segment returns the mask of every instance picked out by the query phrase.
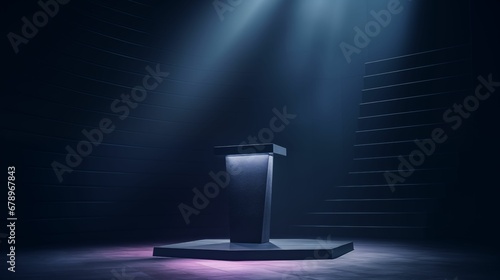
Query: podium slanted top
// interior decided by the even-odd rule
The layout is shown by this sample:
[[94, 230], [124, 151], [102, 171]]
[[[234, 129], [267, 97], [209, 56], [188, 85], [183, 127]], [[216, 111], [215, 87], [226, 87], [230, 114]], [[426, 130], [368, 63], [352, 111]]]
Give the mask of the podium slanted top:
[[275, 154], [279, 155], [286, 156], [286, 148], [280, 146], [272, 143], [266, 144], [259, 144], [241, 145], [219, 146], [214, 146], [214, 153], [217, 155], [235, 155], [256, 154]]

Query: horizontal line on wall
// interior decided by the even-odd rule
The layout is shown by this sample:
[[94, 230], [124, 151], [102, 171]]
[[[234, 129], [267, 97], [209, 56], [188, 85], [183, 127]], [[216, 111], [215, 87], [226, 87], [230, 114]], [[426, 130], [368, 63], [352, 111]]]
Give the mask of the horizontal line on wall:
[[[175, 159], [152, 159], [134, 158], [118, 157], [114, 155], [112, 156], [103, 156], [90, 154], [84, 158], [95, 158], [115, 160], [139, 161], [154, 162], [171, 162], [176, 163], [180, 162], [187, 163], [205, 163], [210, 162], [210, 160], [204, 159], [195, 160]], [[57, 152], [41, 150], [37, 150], [22, 148], [23, 151], [27, 151], [31, 153], [44, 153], [63, 156], [67, 156], [67, 152]], [[180, 149], [171, 149], [177, 152], [180, 151], [184, 151], [201, 153], [205, 152], [209, 153], [213, 152], [210, 150], [200, 150], [192, 149], [194, 150]], [[166, 151], [169, 148], [165, 148]]]
[[[87, 170], [79, 168], [75, 168], [72, 172], [79, 173], [90, 173], [111, 174], [123, 175], [130, 174], [162, 174], [179, 175], [184, 174], [180, 172], [179, 172], [165, 173], [167, 172], [159, 170], [155, 172], [149, 172], [127, 171], [126, 172], [120, 171], [113, 171], [91, 170]], [[24, 168], [29, 168], [47, 170], [53, 170], [53, 168], [52, 167], [30, 166], [26, 166], [25, 164]], [[191, 173], [184, 173], [185, 174], [183, 175], [192, 177], [193, 176], [198, 175], [198, 173], [193, 172]], [[201, 173], [199, 176], [202, 177]]]
[[97, 35], [127, 44], [136, 46], [144, 48], [162, 50], [157, 48], [156, 48], [142, 44], [126, 40], [113, 36], [102, 33], [91, 29], [92, 27], [86, 26], [88, 25], [78, 24], [78, 26], [82, 29]]
[[346, 202], [365, 201], [417, 201], [432, 200], [436, 200], [439, 198], [379, 198], [375, 199], [372, 198], [368, 199], [327, 199], [324, 201], [331, 202]]
[[359, 226], [339, 225], [295, 225], [293, 226], [300, 227], [304, 227], [323, 228], [371, 228], [390, 229], [424, 229], [428, 227], [410, 226]]
[[414, 125], [402, 126], [392, 127], [382, 128], [363, 130], [359, 130], [355, 132], [357, 133], [361, 133], [379, 131], [390, 130], [401, 129], [418, 127], [433, 126], [433, 125], [446, 124], [443, 122], [438, 122], [436, 123], [430, 123]]
[[137, 5], [141, 5], [147, 7], [153, 7], [150, 5], [142, 3], [132, 0], [127, 0], [130, 2], [137, 4]]
[[[131, 204], [136, 205], [140, 205], [145, 203], [146, 202], [161, 202], [176, 201], [178, 200], [167, 200], [159, 198], [155, 199], [151, 199], [129, 200], [103, 200], [99, 201], [95, 200], [84, 200], [66, 201], [62, 201], [40, 200], [34, 200], [30, 202], [36, 205], [44, 204], [42, 205], [76, 204], [112, 204], [129, 205]], [[187, 199], [190, 196], [186, 196]]]
[[[152, 63], [156, 64], [157, 62], [150, 60], [145, 59], [123, 54], [105, 49], [89, 44], [86, 42], [76, 39], [74, 42], [83, 46], [97, 50], [103, 52], [111, 54], [117, 56], [135, 61], [138, 61], [148, 63]], [[161, 64], [164, 65], [168, 65], [166, 64]]]
[[132, 28], [131, 27], [116, 23], [103, 19], [97, 16], [84, 13], [81, 10], [77, 9], [73, 9], [73, 11], [78, 13], [79, 14], [92, 19], [95, 20], [115, 26], [121, 28], [144, 34], [152, 37], [153, 36], [152, 34], [138, 29]]
[[[355, 144], [354, 147], [370, 146], [383, 145], [393, 144], [408, 143], [412, 143], [416, 140], [415, 139], [413, 140], [407, 140], [395, 141], [385, 142], [371, 143], [359, 144]], [[425, 138], [423, 139], [416, 139], [419, 140], [427, 140], [430, 138]]]
[[113, 230], [104, 230], [100, 229], [92, 230], [72, 230], [56, 233], [44, 233], [43, 231], [37, 232], [37, 236], [49, 237], [53, 237], [57, 236], [60, 237], [65, 236], [69, 236], [74, 237], [75, 235], [80, 236], [84, 233], [91, 234], [99, 234], [99, 236], [104, 234], [115, 233], [115, 236], [121, 236], [124, 232], [128, 233], [133, 232], [137, 232], [136, 236], [141, 236], [144, 231], [150, 233], [154, 230], [155, 232], [162, 231], [170, 232], [176, 234], [180, 231], [185, 231], [199, 233], [200, 229], [206, 230], [214, 230], [218, 232], [221, 231], [221, 227], [208, 226], [204, 226], [190, 225], [188, 229], [183, 221], [179, 226], [165, 226], [161, 225], [157, 227], [145, 229], [139, 229], [134, 225], [130, 225], [130, 228]]
[[[364, 184], [366, 185], [350, 185], [336, 186], [334, 187], [345, 188], [353, 188], [378, 187], [386, 187], [389, 185], [385, 184], [376, 184], [368, 185]], [[442, 182], [434, 182], [432, 183], [415, 183], [399, 184], [396, 185], [400, 186], [423, 186], [440, 185], [444, 185], [448, 183]]]
[[447, 80], [445, 79], [460, 77], [467, 76], [468, 74], [467, 75], [463, 74], [464, 75], [457, 75], [441, 77], [429, 79], [420, 80], [416, 81], [402, 83], [389, 85], [376, 87], [365, 89], [362, 90], [362, 92], [372, 91], [375, 90], [389, 88], [407, 85], [422, 83], [433, 81], [442, 80]]
[[[192, 191], [193, 186], [191, 185], [182, 187], [178, 187], [166, 186], [170, 184], [159, 185], [153, 186], [148, 184], [148, 185], [141, 184], [137, 185], [122, 185], [118, 186], [100, 185], [90, 185], [92, 184], [84, 185], [78, 185], [56, 184], [49, 184], [27, 183], [23, 183], [23, 185], [32, 186], [41, 186], [49, 188], [78, 189], [76, 188], [85, 189], [99, 189], [105, 191], [112, 189], [121, 189], [125, 190], [134, 189], [145, 189], [145, 188], [149, 190], [154, 189], [166, 189], [176, 191], [183, 190], [188, 191]], [[178, 183], [173, 185], [178, 186]]]
[[[21, 130], [17, 130], [10, 128], [4, 128], [4, 130], [15, 131], [13, 132], [20, 133], [30, 135], [35, 135], [41, 137], [52, 139], [56, 139], [65, 141], [73, 143], [78, 143], [79, 141], [84, 140], [83, 138], [78, 140], [70, 139], [71, 138], [53, 136], [45, 135], [32, 132], [23, 131]], [[111, 143], [101, 142], [100, 145], [127, 148], [145, 149], [160, 150], [169, 150], [169, 148], [160, 147], [142, 146], [133, 145], [115, 144]]]
[[[87, 43], [79, 40], [75, 40], [75, 42], [83, 46], [98, 50], [99, 51], [107, 53], [124, 58], [129, 59], [136, 61], [146, 62], [147, 63], [151, 64], [155, 64], [158, 62], [150, 60], [127, 55], [121, 53], [115, 52], [93, 45]], [[213, 69], [209, 69], [193, 68], [177, 65], [176, 64], [160, 63], [160, 65], [168, 66], [174, 68], [178, 68], [180, 69], [201, 71], [210, 72], [232, 73], [237, 74], [255, 74], [253, 73], [242, 72], [228, 71], [222, 71]]]
[[[144, 73], [135, 71], [126, 70], [119, 68], [113, 67], [109, 65], [106, 65], [78, 57], [74, 55], [71, 53], [64, 53], [64, 56], [72, 58], [72, 59], [80, 61], [80, 62], [96, 66], [102, 68], [104, 68], [112, 70], [118, 72], [125, 73], [137, 76], [141, 78], [144, 77]], [[232, 74], [245, 75], [250, 75], [254, 73], [241, 72], [227, 71], [213, 70], [212, 73], [216, 72]], [[185, 68], [189, 70], [195, 70], [202, 71], [195, 68], [192, 69], [188, 67], [175, 65], [173, 64], [163, 64], [170, 66], [180, 68]], [[179, 94], [175, 94], [178, 95], [183, 96], [185, 95]]]
[[367, 116], [362, 117], [358, 117], [358, 119], [364, 119], [373, 118], [390, 116], [407, 114], [420, 113], [432, 111], [443, 110], [444, 110], [448, 107], [440, 107], [438, 108], [425, 109], [419, 110], [407, 111], [392, 113], [383, 114]]
[[450, 91], [442, 92], [427, 94], [417, 95], [405, 97], [395, 98], [368, 102], [360, 103], [360, 106], [366, 105], [379, 103], [383, 103], [395, 101], [405, 100], [412, 99], [429, 97], [434, 96], [442, 95], [452, 93], [456, 93], [469, 91], [471, 89], [464, 89], [462, 90]]
[[406, 214], [411, 215], [428, 214], [427, 212], [311, 212], [307, 214], [318, 215], [408, 215]]
[[[57, 104], [60, 106], [80, 110], [84, 112], [96, 113], [115, 117], [117, 120], [120, 116], [120, 114], [109, 112], [111, 111], [101, 111], [70, 105], [55, 101], [38, 96], [30, 96], [30, 98], [34, 98], [36, 99], [43, 100], [50, 103]], [[167, 120], [163, 120], [147, 118], [128, 115], [127, 119], [134, 119], [152, 122], [166, 123], [181, 124], [198, 124], [200, 123], [188, 122], [183, 122]], [[187, 110], [185, 111], [190, 111], [190, 109], [186, 109], [182, 108], [153, 106], [154, 107], [158, 107], [169, 110], [173, 108], [178, 109]], [[141, 104], [141, 106], [149, 106], [151, 105], [145, 104]], [[70, 90], [72, 89], [67, 89]]]
[[[95, 15], [86, 13], [82, 13], [80, 10], [74, 9], [74, 11], [86, 17], [92, 18], [92, 19], [112, 25], [117, 27], [126, 29], [140, 33], [150, 36], [152, 39], [153, 35], [153, 34], [150, 33], [145, 31], [132, 28], [131, 27], [120, 24], [103, 19]], [[161, 51], [177, 55], [181, 54], [181, 52], [180, 51], [176, 51], [168, 50], [164, 48], [160, 48], [152, 46], [149, 46], [150, 48], [157, 49]], [[203, 57], [200, 55], [191, 55], [193, 54], [189, 55], [192, 57]]]
[[104, 5], [101, 3], [93, 3], [93, 4], [107, 9], [116, 13], [124, 14], [125, 15], [143, 20], [148, 22], [152, 22], [152, 19], [150, 19], [127, 12], [123, 11], [119, 9], [113, 8], [106, 5]]
[[455, 60], [438, 63], [430, 64], [427, 65], [414, 67], [401, 69], [397, 70], [379, 73], [375, 74], [367, 75], [364, 76], [365, 78], [377, 76], [390, 74], [402, 72], [419, 69], [427, 68], [436, 66], [449, 64], [459, 62], [468, 61], [471, 59], [458, 59], [460, 60]]
[[[352, 171], [347, 173], [350, 174], [369, 174], [378, 173], [393, 172], [397, 172], [400, 170], [375, 170], [373, 171]], [[432, 171], [445, 170], [449, 170], [456, 169], [453, 167], [449, 167], [447, 168], [428, 168], [414, 169], [414, 171]]]
[[[140, 216], [131, 216], [129, 215], [126, 217], [116, 215], [108, 216], [96, 216], [74, 217], [69, 217], [61, 218], [63, 217], [55, 218], [23, 218], [22, 220], [27, 222], [48, 221], [57, 221], [78, 220], [87, 220], [108, 219], [114, 219], [112, 220], [121, 219], [131, 219], [150, 218], [148, 217], [154, 218], [165, 219], [167, 216], [164, 214], [160, 215], [156, 215]], [[167, 214], [171, 213], [174, 214], [179, 213], [178, 211], [174, 212], [167, 212]]]
[[[367, 160], [375, 160], [382, 159], [395, 158], [399, 158], [397, 157], [402, 156], [406, 157], [410, 155], [408, 154], [400, 154], [396, 155], [390, 155], [386, 156], [370, 157], [358, 158], [354, 158], [352, 159], [356, 161]], [[455, 155], [458, 153], [454, 152], [450, 152], [452, 153], [436, 153], [432, 155], [434, 156], [451, 155]]]
[[[39, 119], [46, 121], [59, 123], [67, 125], [74, 127], [87, 128], [96, 128], [97, 123], [91, 124], [83, 124], [64, 121], [43, 116], [32, 114], [28, 112], [23, 112], [19, 114], [33, 117]], [[156, 133], [156, 130], [152, 130], [152, 132], [138, 131], [122, 129], [115, 128], [112, 132], [118, 132], [130, 134], [140, 135], [144, 135], [150, 137], [167, 137], [165, 136], [172, 137], [173, 135], [177, 135], [179, 134], [174, 132], [170, 132], [167, 134], [160, 134]], [[142, 119], [146, 121], [159, 122], [163, 122], [167, 123], [180, 124], [184, 125], [185, 124], [198, 125], [198, 123], [180, 123], [173, 121], [164, 120], [148, 119]], [[118, 120], [119, 120], [119, 116], [115, 116]], [[135, 119], [141, 119], [140, 117]], [[60, 104], [64, 106], [66, 105]], [[81, 109], [84, 110], [86, 109]]]
[[[244, 97], [238, 98], [215, 98], [192, 96], [185, 95], [169, 92], [165, 92], [151, 91], [149, 92], [164, 96], [182, 97], [184, 98], [193, 99], [198, 102], [200, 102], [199, 98], [200, 99], [214, 100], [219, 99], [224, 99], [241, 101], [245, 101], [249, 99]], [[113, 101], [118, 99], [105, 96], [97, 95], [89, 92], [70, 88], [63, 86], [57, 85], [50, 83], [46, 83], [47, 86], [57, 88], [61, 90], [74, 92], [94, 98], [99, 98], [108, 100]], [[159, 105], [143, 102], [142, 101], [141, 106], [147, 107], [151, 107], [163, 109], [174, 109], [186, 111], [192, 111], [191, 108], [163, 105]], [[118, 114], [113, 114], [106, 111], [93, 111], [104, 114], [108, 114], [118, 116]], [[230, 113], [234, 113], [238, 111], [235, 111], [225, 109], [224, 112]], [[132, 118], [141, 119], [140, 117], [129, 116], [128, 118]], [[87, 109], [79, 107], [74, 107], [83, 110], [87, 110]], [[51, 100], [49, 101], [53, 103], [62, 104]], [[29, 97], [35, 97], [34, 95]], [[43, 99], [48, 101], [48, 99]]]
[[440, 51], [445, 50], [462, 47], [465, 46], [469, 46], [468, 42], [467, 44], [461, 44], [447, 47], [439, 48], [431, 50], [413, 53], [405, 55], [391, 57], [389, 58], [382, 59], [371, 61], [365, 62], [365, 64], [371, 64], [395, 59], [408, 57], [417, 55]]

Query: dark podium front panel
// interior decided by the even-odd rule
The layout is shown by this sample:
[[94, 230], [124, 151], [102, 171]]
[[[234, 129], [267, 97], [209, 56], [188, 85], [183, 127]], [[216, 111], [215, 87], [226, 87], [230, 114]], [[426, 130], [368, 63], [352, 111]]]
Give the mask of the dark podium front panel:
[[215, 153], [221, 155], [225, 155], [226, 165], [226, 169], [229, 174], [230, 179], [228, 187], [230, 210], [229, 216], [230, 230], [230, 241], [234, 243], [264, 243], [269, 242], [270, 234], [270, 221], [273, 167], [273, 158], [274, 154], [286, 155], [286, 149], [274, 144], [259, 144], [255, 145], [223, 146], [215, 147]]
[[231, 242], [242, 243], [264, 243], [269, 241], [272, 182], [273, 162], [273, 156], [265, 154], [254, 154], [252, 155], [231, 155], [226, 157], [226, 162], [227, 170], [239, 170], [238, 174], [230, 175], [230, 181], [227, 190], [229, 194], [230, 212], [229, 211], [230, 223], [230, 238]]

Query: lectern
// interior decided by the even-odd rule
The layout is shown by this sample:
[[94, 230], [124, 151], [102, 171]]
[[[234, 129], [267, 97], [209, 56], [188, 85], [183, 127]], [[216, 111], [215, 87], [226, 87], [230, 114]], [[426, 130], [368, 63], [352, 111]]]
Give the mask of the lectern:
[[152, 256], [225, 260], [289, 260], [312, 259], [331, 259], [336, 258], [353, 250], [353, 242], [339, 242], [327, 240], [301, 239], [270, 239], [271, 203], [274, 155], [286, 156], [286, 148], [273, 144], [257, 144], [252, 145], [218, 146], [214, 148], [215, 155], [225, 156], [226, 170], [229, 176], [229, 183], [225, 191], [229, 192], [229, 213], [230, 239], [205, 239], [154, 247]]
[[233, 243], [257, 243], [259, 244], [269, 242], [270, 232], [271, 199], [272, 191], [273, 163], [274, 155], [286, 156], [286, 149], [280, 146], [273, 144], [262, 144], [258, 145], [219, 146], [214, 149], [216, 155], [225, 155], [226, 169], [230, 178], [228, 187], [230, 212], [229, 213], [230, 235], [230, 241]]

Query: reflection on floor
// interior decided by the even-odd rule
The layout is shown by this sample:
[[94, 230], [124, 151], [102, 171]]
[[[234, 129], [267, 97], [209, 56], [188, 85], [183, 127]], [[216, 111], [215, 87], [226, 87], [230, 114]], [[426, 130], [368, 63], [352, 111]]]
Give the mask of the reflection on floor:
[[153, 244], [56, 249], [31, 250], [17, 253], [15, 274], [6, 271], [6, 266], [4, 261], [0, 279], [49, 279], [53, 280], [90, 279], [140, 280], [151, 279], [259, 279], [385, 279], [409, 280], [466, 279], [500, 279], [500, 271], [498, 254], [492, 250], [488, 253], [477, 249], [453, 246], [412, 244], [401, 242], [375, 241], [363, 241], [355, 240], [355, 250], [337, 259], [329, 260], [271, 261], [242, 261], [238, 262], [190, 259], [157, 258], [152, 256]]

